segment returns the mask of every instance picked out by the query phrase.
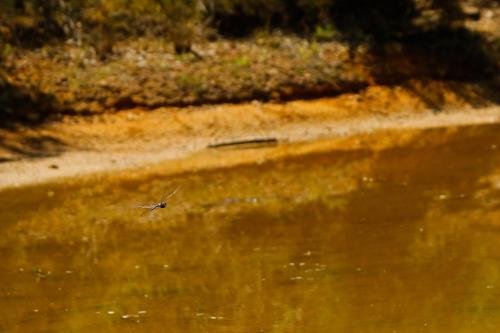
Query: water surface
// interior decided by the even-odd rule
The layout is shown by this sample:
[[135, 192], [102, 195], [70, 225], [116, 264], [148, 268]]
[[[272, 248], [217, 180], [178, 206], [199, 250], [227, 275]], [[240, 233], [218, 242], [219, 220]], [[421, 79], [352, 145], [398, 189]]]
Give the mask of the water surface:
[[[0, 193], [0, 264], [0, 332], [499, 332], [500, 326], [500, 125], [422, 131], [405, 144], [382, 150], [362, 149], [327, 152], [228, 169], [184, 174], [174, 176], [157, 173], [141, 179], [100, 179], [11, 190]], [[182, 186], [168, 208], [144, 216], [132, 206], [153, 201], [176, 186]]]

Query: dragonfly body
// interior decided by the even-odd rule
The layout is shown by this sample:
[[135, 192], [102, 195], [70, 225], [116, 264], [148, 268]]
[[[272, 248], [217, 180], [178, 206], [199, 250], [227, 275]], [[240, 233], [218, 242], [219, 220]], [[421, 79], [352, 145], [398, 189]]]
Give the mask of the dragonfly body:
[[160, 202], [155, 204], [149, 205], [140, 205], [136, 207], [141, 208], [152, 210], [150, 211], [152, 211], [158, 208], [164, 208], [168, 205], [167, 204], [166, 202]]
[[155, 209], [162, 208], [166, 208], [167, 206], [167, 200], [171, 197], [177, 192], [178, 188], [176, 190], [169, 194], [165, 200], [162, 199], [161, 201], [155, 204], [147, 205], [140, 205], [136, 207], [141, 208], [147, 209], [150, 211], [154, 211]]

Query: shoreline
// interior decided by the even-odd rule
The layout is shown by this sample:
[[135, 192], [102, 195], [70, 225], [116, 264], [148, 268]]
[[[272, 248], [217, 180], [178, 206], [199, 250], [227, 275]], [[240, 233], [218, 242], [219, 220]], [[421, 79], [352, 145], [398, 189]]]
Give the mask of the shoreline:
[[[34, 137], [35, 134], [63, 142], [63, 147], [52, 156], [36, 158], [19, 157], [0, 163], [0, 190], [69, 179], [124, 171], [133, 174], [143, 169], [173, 169], [172, 173], [187, 171], [229, 167], [241, 164], [260, 163], [269, 160], [305, 154], [324, 149], [324, 145], [314, 143], [324, 141], [329, 149], [360, 149], [359, 145], [366, 145], [372, 149], [382, 149], [394, 146], [398, 142], [371, 142], [362, 136], [385, 132], [396, 132], [437, 128], [500, 123], [500, 107], [495, 106], [478, 109], [448, 109], [438, 113], [423, 109], [377, 116], [362, 114], [343, 115], [336, 112], [331, 98], [318, 101], [302, 101], [279, 105], [254, 104], [218, 106], [210, 109], [186, 110], [180, 113], [166, 109], [149, 112], [134, 110], [98, 119], [87, 119], [82, 123], [73, 119], [47, 125], [40, 129], [20, 131], [19, 137]], [[271, 138], [277, 140], [277, 146], [251, 149], [207, 149], [210, 145], [237, 140]], [[297, 148], [296, 144], [305, 144], [309, 148]], [[106, 131], [111, 125], [116, 131]], [[315, 114], [310, 114], [311, 108], [315, 110]], [[193, 128], [187, 124], [197, 124]], [[225, 151], [222, 158], [220, 151]]]

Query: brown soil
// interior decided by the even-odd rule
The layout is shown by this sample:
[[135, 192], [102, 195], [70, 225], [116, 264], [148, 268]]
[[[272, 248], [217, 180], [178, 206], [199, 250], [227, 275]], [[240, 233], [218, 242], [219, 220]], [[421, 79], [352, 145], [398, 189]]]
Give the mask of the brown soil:
[[[162, 162], [176, 160], [178, 164], [187, 157], [202, 153], [212, 144], [257, 139], [276, 139], [279, 144], [316, 140], [322, 138], [351, 137], [358, 134], [387, 129], [420, 128], [499, 122], [500, 108], [482, 98], [480, 86], [469, 84], [412, 81], [396, 87], [373, 86], [359, 93], [346, 94], [333, 98], [283, 103], [253, 103], [180, 108], [160, 108], [152, 112], [139, 109], [133, 109], [111, 114], [104, 114], [85, 117], [65, 117], [60, 121], [48, 123], [36, 128], [23, 128], [15, 130], [0, 130], [0, 184], [0, 188], [42, 182], [55, 178], [76, 176], [99, 172], [150, 166]], [[257, 162], [268, 157], [261, 154], [251, 154], [242, 150], [236, 159], [214, 158], [202, 158], [203, 162], [196, 167], [219, 167], [227, 164]], [[295, 154], [295, 149], [287, 149], [285, 154]]]
[[46, 108], [49, 114], [96, 114], [139, 107], [145, 109], [153, 109], [166, 106], [185, 106], [257, 100], [286, 100], [292, 98], [325, 96], [358, 90], [368, 84], [369, 76], [362, 67], [350, 60], [347, 45], [337, 42], [315, 43], [299, 38], [280, 36], [261, 40], [204, 42], [195, 46], [200, 59], [192, 54], [176, 55], [170, 43], [156, 39], [127, 40], [116, 44], [106, 60], [101, 60], [91, 47], [78, 47], [64, 44], [49, 46], [37, 50], [20, 52], [8, 58], [5, 65], [8, 74], [7, 81], [15, 87], [27, 87], [51, 98]]

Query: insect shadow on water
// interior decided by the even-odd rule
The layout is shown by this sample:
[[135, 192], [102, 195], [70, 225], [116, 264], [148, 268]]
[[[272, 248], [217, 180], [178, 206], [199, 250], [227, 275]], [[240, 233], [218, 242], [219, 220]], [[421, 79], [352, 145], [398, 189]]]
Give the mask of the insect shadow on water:
[[155, 210], [159, 208], [166, 208], [168, 200], [174, 195], [176, 194], [180, 187], [178, 187], [166, 197], [162, 196], [161, 200], [157, 203], [148, 205], [137, 205], [136, 208], [140, 208], [147, 209], [142, 215], [149, 211], [151, 213]]

